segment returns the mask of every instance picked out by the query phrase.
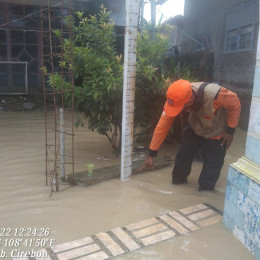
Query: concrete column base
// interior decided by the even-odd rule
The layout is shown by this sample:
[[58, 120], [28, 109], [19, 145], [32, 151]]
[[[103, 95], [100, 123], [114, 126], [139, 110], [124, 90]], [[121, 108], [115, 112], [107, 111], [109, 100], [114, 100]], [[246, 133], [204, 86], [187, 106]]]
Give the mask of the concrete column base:
[[229, 166], [224, 210], [223, 221], [225, 225], [252, 253], [258, 260], [260, 260], [260, 165], [256, 164], [245, 157], [242, 157], [235, 163]]

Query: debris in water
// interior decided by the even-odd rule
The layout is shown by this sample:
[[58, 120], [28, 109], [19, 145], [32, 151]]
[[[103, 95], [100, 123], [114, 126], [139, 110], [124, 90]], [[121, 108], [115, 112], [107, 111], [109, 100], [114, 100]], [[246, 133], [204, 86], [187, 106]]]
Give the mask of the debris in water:
[[103, 156], [96, 158], [99, 160], [110, 160], [107, 156], [103, 155]]
[[29, 103], [24, 103], [23, 106], [24, 109], [27, 110], [31, 110], [37, 105], [31, 102], [27, 102]]
[[137, 153], [133, 154], [133, 161], [143, 160], [146, 156], [146, 154], [141, 152], [142, 153]]

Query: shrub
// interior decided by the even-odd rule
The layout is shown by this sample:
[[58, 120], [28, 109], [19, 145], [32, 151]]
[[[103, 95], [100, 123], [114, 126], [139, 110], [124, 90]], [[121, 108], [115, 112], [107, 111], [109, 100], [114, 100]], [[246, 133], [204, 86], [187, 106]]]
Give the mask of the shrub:
[[[120, 136], [121, 128], [122, 84], [123, 69], [122, 62], [122, 57], [117, 55], [115, 49], [115, 40], [114, 27], [113, 23], [109, 23], [109, 13], [102, 5], [100, 12], [94, 16], [84, 17], [82, 12], [75, 12], [76, 18], [73, 19], [74, 35], [73, 41], [65, 39], [62, 44], [64, 51], [63, 63], [61, 65], [66, 69], [74, 71], [75, 83], [74, 90], [75, 108], [78, 112], [82, 112], [87, 119], [89, 129], [95, 130], [100, 134], [106, 136], [112, 145], [114, 153], [118, 154], [120, 145], [115, 137]], [[49, 82], [52, 86], [56, 86], [57, 89], [61, 89], [62, 83], [61, 75], [55, 75], [50, 77]], [[66, 95], [67, 102], [71, 102], [71, 92], [67, 91]], [[66, 81], [63, 88], [68, 90], [73, 87]], [[84, 125], [82, 120], [78, 119], [75, 126]], [[71, 62], [71, 43], [73, 51], [73, 68]], [[68, 17], [66, 20], [67, 27], [72, 18]], [[55, 34], [59, 37], [59, 31]]]
[[[83, 113], [87, 120], [88, 126], [92, 131], [96, 130], [100, 134], [106, 136], [112, 145], [114, 154], [118, 155], [120, 151], [121, 141], [122, 107], [123, 65], [122, 57], [117, 55], [115, 44], [114, 24], [109, 21], [109, 12], [101, 5], [100, 13], [92, 16], [84, 17], [82, 12], [76, 12], [74, 17], [66, 17], [66, 26], [73, 25], [74, 34], [73, 39], [62, 39], [60, 31], [55, 31], [56, 36], [60, 38], [64, 56], [60, 64], [65, 70], [73, 71], [74, 77], [74, 87], [75, 109], [79, 112]], [[170, 46], [168, 37], [158, 32], [151, 37], [149, 31], [144, 30], [138, 35], [137, 48], [136, 84], [135, 103], [135, 128], [140, 126], [145, 129], [141, 136], [142, 140], [148, 140], [151, 136], [161, 113], [165, 99], [166, 90], [172, 79], [177, 79], [181, 77], [187, 79], [191, 76], [188, 67], [178, 68], [173, 59], [170, 67], [167, 67], [165, 62], [167, 50]], [[56, 74], [49, 77], [49, 84], [59, 90], [64, 89], [67, 102], [71, 102], [72, 95], [71, 94], [72, 85], [59, 75]], [[75, 126], [84, 126], [84, 123], [79, 117]]]

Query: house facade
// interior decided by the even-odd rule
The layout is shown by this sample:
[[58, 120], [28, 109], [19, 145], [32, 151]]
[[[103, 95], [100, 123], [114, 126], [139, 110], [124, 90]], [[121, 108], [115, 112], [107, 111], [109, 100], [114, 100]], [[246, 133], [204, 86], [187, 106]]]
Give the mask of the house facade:
[[[41, 91], [42, 82], [41, 67], [42, 48], [45, 54], [49, 53], [50, 44], [48, 40], [42, 40], [41, 29], [41, 23], [43, 20], [43, 29], [44, 33], [48, 33], [49, 26], [48, 11], [48, 0], [0, 0], [0, 94], [21, 93], [32, 93]], [[52, 29], [61, 29], [62, 17], [69, 15], [69, 7], [73, 10], [85, 11], [87, 13], [96, 12], [99, 10], [99, 6], [103, 3], [111, 13], [111, 17], [118, 28], [124, 26], [125, 12], [124, 1], [118, 0], [70, 0], [70, 6], [68, 6], [69, 1], [61, 0], [50, 0], [51, 18], [51, 25]], [[51, 65], [51, 61], [47, 54], [44, 58], [44, 64], [48, 69]], [[41, 7], [43, 1], [43, 6], [44, 14], [41, 18]], [[58, 48], [53, 42], [54, 52]]]
[[240, 121], [240, 127], [247, 129], [254, 78], [258, 34], [259, 14], [259, 1], [254, 0], [186, 0], [184, 10], [185, 26], [184, 31], [191, 37], [183, 37], [182, 53], [192, 53], [206, 51], [214, 51], [213, 80], [219, 82], [223, 86], [232, 90], [239, 95], [242, 105], [242, 111]]

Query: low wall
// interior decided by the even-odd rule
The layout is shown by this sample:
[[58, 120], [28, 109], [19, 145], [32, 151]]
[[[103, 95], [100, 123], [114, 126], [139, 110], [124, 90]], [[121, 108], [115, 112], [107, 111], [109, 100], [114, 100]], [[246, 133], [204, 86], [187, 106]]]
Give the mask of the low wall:
[[[69, 174], [68, 179], [69, 183], [73, 185], [90, 186], [104, 181], [109, 180], [116, 178], [120, 178], [120, 173], [121, 169], [120, 165], [112, 165], [114, 166], [110, 166], [96, 169], [95, 168], [93, 173], [89, 175], [87, 171], [74, 173], [74, 177], [72, 174]], [[154, 166], [152, 170], [157, 170], [166, 167], [170, 165], [170, 161], [163, 157], [157, 156], [154, 161]], [[145, 160], [139, 160], [137, 161], [133, 161], [132, 166], [132, 173], [133, 175], [142, 173], [148, 171], [146, 170], [151, 171], [151, 169], [146, 169], [142, 171], [138, 171], [142, 167]]]
[[230, 165], [228, 172], [228, 178], [227, 182], [225, 204], [224, 208], [223, 221], [225, 225], [252, 253], [256, 258], [256, 259], [260, 260], [260, 184], [260, 175], [255, 175], [251, 177], [243, 173], [244, 169], [240, 171], [236, 165]]

